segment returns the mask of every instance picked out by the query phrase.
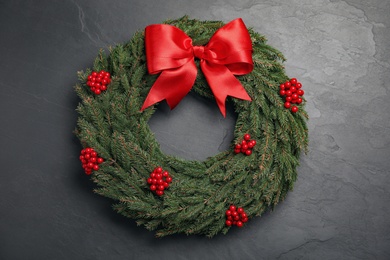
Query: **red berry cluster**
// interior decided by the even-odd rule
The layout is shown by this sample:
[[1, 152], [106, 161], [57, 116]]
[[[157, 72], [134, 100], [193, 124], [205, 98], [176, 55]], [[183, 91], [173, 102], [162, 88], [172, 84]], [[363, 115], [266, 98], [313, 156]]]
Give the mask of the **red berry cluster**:
[[255, 145], [256, 145], [256, 141], [255, 140], [251, 140], [250, 141], [251, 137], [249, 134], [245, 134], [244, 136], [244, 140], [242, 140], [241, 144], [236, 144], [235, 147], [234, 152], [237, 154], [242, 153], [248, 156], [252, 154], [252, 150]]
[[172, 181], [172, 177], [169, 175], [168, 171], [162, 171], [164, 170], [160, 167], [156, 167], [147, 180], [147, 182], [150, 186], [150, 190], [151, 190], [157, 194], [155, 195], [161, 196], [164, 194], [164, 190], [169, 187], [169, 183], [173, 182]]
[[301, 89], [302, 85], [300, 82], [298, 82], [296, 78], [293, 78], [280, 85], [280, 92], [279, 92], [281, 96], [285, 96], [285, 100], [284, 107], [288, 109], [292, 108], [291, 109], [292, 112], [295, 113], [298, 111], [298, 107], [291, 104], [302, 104], [302, 98], [300, 97], [304, 95], [304, 91]]
[[97, 72], [93, 71], [88, 77], [87, 83], [85, 84], [90, 87], [91, 91], [95, 93], [96, 95], [100, 95], [102, 91], [108, 90], [107, 89], [107, 85], [111, 82], [111, 78], [110, 73], [103, 70], [99, 71], [101, 72]]
[[80, 159], [82, 163], [82, 167], [84, 168], [86, 174], [89, 175], [91, 174], [94, 169], [96, 171], [99, 170], [99, 165], [97, 164], [101, 164], [104, 160], [103, 158], [99, 157], [98, 156], [97, 152], [92, 148], [86, 148], [81, 151]]
[[231, 205], [227, 211], [226, 209], [226, 220], [225, 222], [226, 226], [230, 226], [235, 225], [238, 227], [242, 227], [244, 222], [245, 224], [248, 220], [247, 214], [245, 213], [244, 209], [240, 207], [238, 208], [235, 207], [237, 206]]

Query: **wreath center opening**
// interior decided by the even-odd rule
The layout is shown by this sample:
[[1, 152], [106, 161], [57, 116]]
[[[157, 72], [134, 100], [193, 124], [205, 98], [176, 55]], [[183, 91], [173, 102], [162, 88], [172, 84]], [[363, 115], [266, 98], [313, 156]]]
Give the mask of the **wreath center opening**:
[[191, 91], [180, 103], [175, 109], [171, 110], [165, 101], [158, 104], [155, 112], [150, 119], [148, 123], [149, 127], [153, 131], [162, 151], [167, 154], [176, 156], [184, 159], [202, 161], [219, 153], [228, 150], [234, 137], [234, 130], [237, 117], [233, 105], [229, 102], [226, 103], [226, 119], [222, 116], [218, 107], [214, 101], [201, 96]]

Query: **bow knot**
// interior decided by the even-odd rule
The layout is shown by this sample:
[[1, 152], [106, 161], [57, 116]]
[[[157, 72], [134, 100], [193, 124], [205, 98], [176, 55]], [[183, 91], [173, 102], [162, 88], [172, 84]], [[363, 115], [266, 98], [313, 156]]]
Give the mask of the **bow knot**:
[[193, 46], [191, 38], [178, 28], [167, 24], [159, 24], [147, 26], [145, 30], [145, 47], [146, 51], [147, 67], [150, 74], [156, 74], [161, 73], [153, 85], [141, 109], [142, 110], [152, 105], [165, 99], [172, 110], [191, 89], [195, 81], [198, 70], [193, 58], [200, 58], [200, 67], [215, 97], [216, 101], [223, 116], [226, 116], [225, 102], [228, 95], [237, 98], [250, 101], [251, 99], [239, 81], [234, 75], [243, 75], [249, 73], [253, 70], [252, 51], [252, 44], [249, 33], [241, 19], [236, 19], [217, 30], [205, 46]]
[[195, 57], [201, 59], [201, 60], [205, 58], [205, 47], [203, 46], [193, 46], [193, 52]]

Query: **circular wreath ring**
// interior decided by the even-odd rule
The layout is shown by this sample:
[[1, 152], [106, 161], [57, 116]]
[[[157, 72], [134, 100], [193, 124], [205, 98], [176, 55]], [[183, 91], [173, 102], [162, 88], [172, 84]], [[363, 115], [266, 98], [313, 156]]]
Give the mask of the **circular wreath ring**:
[[[248, 29], [252, 40], [254, 69], [251, 73], [237, 77], [251, 98], [251, 102], [235, 99], [227, 99], [233, 103], [237, 117], [231, 149], [220, 153], [203, 161], [185, 160], [163, 153], [153, 133], [148, 125], [148, 121], [155, 111], [155, 106], [139, 111], [157, 76], [147, 74], [144, 44], [144, 32], [137, 32], [130, 41], [111, 48], [107, 57], [102, 50], [96, 59], [93, 67], [94, 71], [105, 70], [110, 72], [112, 77], [107, 89], [100, 95], [96, 95], [85, 85], [91, 70], [78, 72], [80, 82], [74, 87], [81, 101], [77, 109], [79, 116], [75, 132], [84, 147], [91, 147], [105, 160], [91, 176], [97, 185], [96, 192], [115, 201], [113, 208], [125, 216], [136, 220], [138, 225], [143, 225], [149, 230], [157, 230], [156, 236], [160, 237], [176, 233], [195, 234], [203, 234], [211, 237], [221, 232], [226, 234], [231, 227], [226, 225], [226, 211], [232, 205], [243, 208], [249, 219], [261, 214], [281, 201], [292, 187], [297, 177], [297, 169], [301, 149], [306, 151], [308, 140], [307, 115], [303, 108], [304, 101], [299, 106], [299, 112], [293, 113], [284, 107], [284, 102], [279, 94], [279, 85], [288, 80], [281, 62], [285, 60], [282, 54], [267, 44], [264, 36]], [[179, 28], [192, 38], [194, 45], [205, 45], [210, 38], [224, 23], [219, 21], [204, 21], [192, 20], [185, 16], [176, 20], [169, 20], [165, 22]], [[150, 190], [147, 180], [156, 167], [161, 167], [170, 173], [172, 182], [163, 196], [158, 196]], [[257, 142], [251, 155], [235, 154], [234, 149], [235, 144], [240, 143], [245, 133], [250, 134]], [[192, 90], [204, 97], [214, 98], [200, 69]]]

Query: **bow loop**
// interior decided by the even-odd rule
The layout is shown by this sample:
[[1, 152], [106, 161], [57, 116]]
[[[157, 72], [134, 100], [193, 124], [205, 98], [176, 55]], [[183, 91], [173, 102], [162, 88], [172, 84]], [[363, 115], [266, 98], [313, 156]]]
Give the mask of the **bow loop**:
[[183, 31], [176, 27], [165, 24], [158, 25], [152, 25], [147, 27], [145, 31], [145, 46], [147, 62], [147, 67], [150, 74], [157, 74], [164, 70], [181, 67], [192, 59], [192, 40]]
[[197, 71], [194, 58], [200, 59], [200, 67], [214, 95], [221, 112], [225, 117], [225, 101], [228, 96], [250, 101], [251, 99], [239, 81], [234, 75], [243, 75], [249, 73], [253, 70], [252, 51], [252, 45], [249, 33], [241, 19], [236, 19], [217, 30], [205, 46], [193, 46], [191, 38], [178, 28], [173, 26], [164, 24], [151, 25], [145, 28], [145, 43], [147, 63], [147, 67], [150, 74], [156, 74], [162, 72], [152, 87], [141, 109], [142, 110], [152, 105], [165, 99], [172, 110], [191, 89], [196, 79]]

